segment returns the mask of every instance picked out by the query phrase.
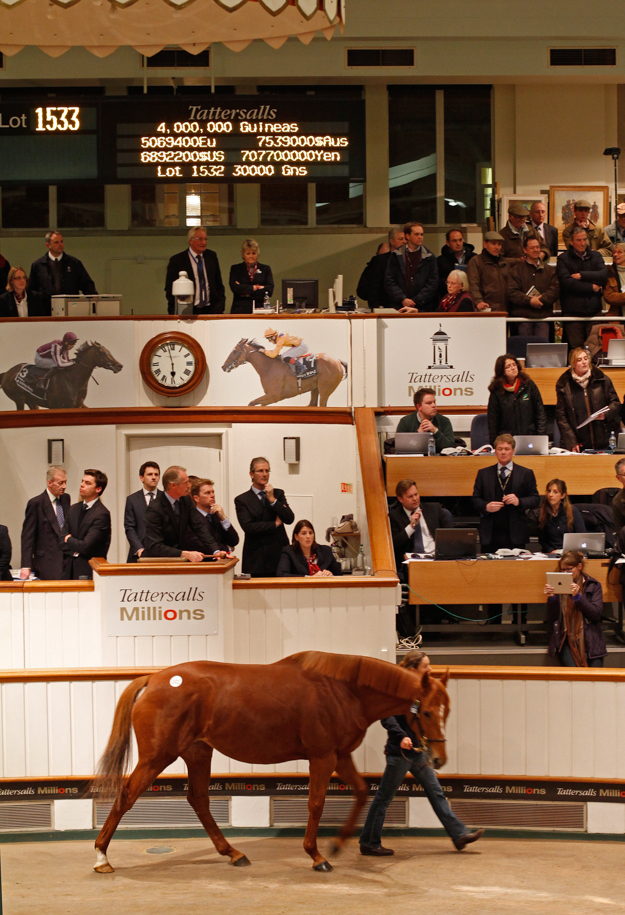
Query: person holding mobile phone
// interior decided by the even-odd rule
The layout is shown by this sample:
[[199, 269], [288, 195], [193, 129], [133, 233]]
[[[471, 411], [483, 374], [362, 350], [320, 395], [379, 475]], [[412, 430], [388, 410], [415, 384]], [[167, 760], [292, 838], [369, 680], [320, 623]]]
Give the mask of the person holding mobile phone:
[[555, 594], [553, 585], [545, 584], [544, 592], [547, 596], [548, 620], [552, 630], [548, 653], [553, 657], [557, 657], [562, 666], [591, 667], [603, 667], [607, 649], [601, 626], [603, 607], [602, 585], [584, 572], [584, 558], [581, 552], [568, 550], [563, 552], [559, 565], [560, 572], [572, 572], [573, 578], [569, 594]]

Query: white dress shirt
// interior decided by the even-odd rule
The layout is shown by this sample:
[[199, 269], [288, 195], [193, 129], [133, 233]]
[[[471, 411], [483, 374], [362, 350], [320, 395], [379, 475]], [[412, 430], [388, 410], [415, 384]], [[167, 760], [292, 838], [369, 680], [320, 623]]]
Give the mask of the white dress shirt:
[[[421, 513], [420, 521], [419, 521], [423, 543], [425, 553], [435, 553], [435, 541], [430, 532], [425, 521], [423, 513]], [[409, 520], [409, 522], [405, 529], [406, 535], [412, 540], [415, 530], [410, 522], [410, 519], [413, 512], [410, 511], [404, 507], [404, 510]]]

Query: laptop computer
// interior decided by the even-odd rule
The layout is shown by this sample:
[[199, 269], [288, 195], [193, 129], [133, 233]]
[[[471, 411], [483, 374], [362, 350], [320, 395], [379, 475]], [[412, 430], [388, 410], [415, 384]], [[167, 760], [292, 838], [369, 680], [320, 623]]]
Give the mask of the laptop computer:
[[605, 552], [605, 541], [606, 537], [605, 533], [565, 533], [563, 537], [563, 550], [573, 550], [585, 553], [589, 551], [594, 552]]
[[395, 454], [427, 454], [428, 451], [429, 433], [420, 433], [396, 433], [395, 438]]
[[625, 339], [611, 338], [608, 343], [607, 361], [609, 365], [616, 366], [625, 366]]
[[617, 448], [620, 452], [620, 450], [625, 450], [625, 433], [619, 433], [618, 436], [617, 444]]
[[474, 528], [437, 528], [435, 532], [435, 560], [454, 560], [472, 558], [477, 557], [477, 547], [478, 531]]
[[566, 367], [568, 363], [568, 344], [547, 343], [543, 344], [528, 343], [526, 353], [526, 365], [529, 367]]
[[514, 437], [516, 444], [515, 451], [515, 455], [548, 455], [549, 451], [549, 440], [547, 435], [515, 435]]

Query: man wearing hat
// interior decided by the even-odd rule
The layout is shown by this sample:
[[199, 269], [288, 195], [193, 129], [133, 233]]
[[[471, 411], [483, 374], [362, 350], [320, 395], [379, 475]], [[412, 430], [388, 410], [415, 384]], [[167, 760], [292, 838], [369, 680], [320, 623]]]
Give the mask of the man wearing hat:
[[[502, 257], [509, 260], [511, 264], [521, 262], [524, 256], [523, 247], [523, 242], [526, 235], [532, 235], [538, 237], [533, 229], [528, 226], [529, 211], [523, 203], [512, 201], [508, 208], [508, 223], [501, 229], [500, 233], [504, 240], [501, 253]], [[545, 247], [542, 257], [547, 259], [550, 255], [549, 250]], [[543, 240], [539, 238], [542, 248]]]
[[612, 243], [609, 237], [603, 229], [590, 221], [589, 216], [592, 205], [590, 201], [582, 198], [574, 202], [574, 220], [566, 226], [563, 231], [563, 240], [567, 248], [571, 243], [571, 234], [574, 227], [578, 226], [586, 230], [588, 244], [591, 250], [599, 252], [603, 257], [612, 255]]
[[481, 254], [472, 258], [467, 267], [470, 295], [478, 311], [482, 311], [488, 308], [495, 311], [507, 311], [507, 287], [510, 264], [501, 255], [504, 239], [499, 232], [489, 231], [484, 236], [484, 247]]
[[617, 205], [616, 214], [616, 220], [607, 227], [606, 226], [605, 232], [613, 245], [620, 243], [625, 243], [625, 203], [621, 203]]

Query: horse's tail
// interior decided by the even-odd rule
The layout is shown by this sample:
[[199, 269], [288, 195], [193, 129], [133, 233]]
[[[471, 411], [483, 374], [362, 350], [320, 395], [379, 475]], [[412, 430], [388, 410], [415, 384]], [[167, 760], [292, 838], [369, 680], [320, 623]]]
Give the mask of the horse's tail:
[[94, 783], [98, 797], [115, 797], [115, 802], [119, 803], [130, 756], [131, 717], [133, 705], [138, 694], [148, 683], [149, 676], [145, 675], [134, 680], [128, 685], [122, 694], [116, 708], [112, 730], [108, 743], [101, 758]]

